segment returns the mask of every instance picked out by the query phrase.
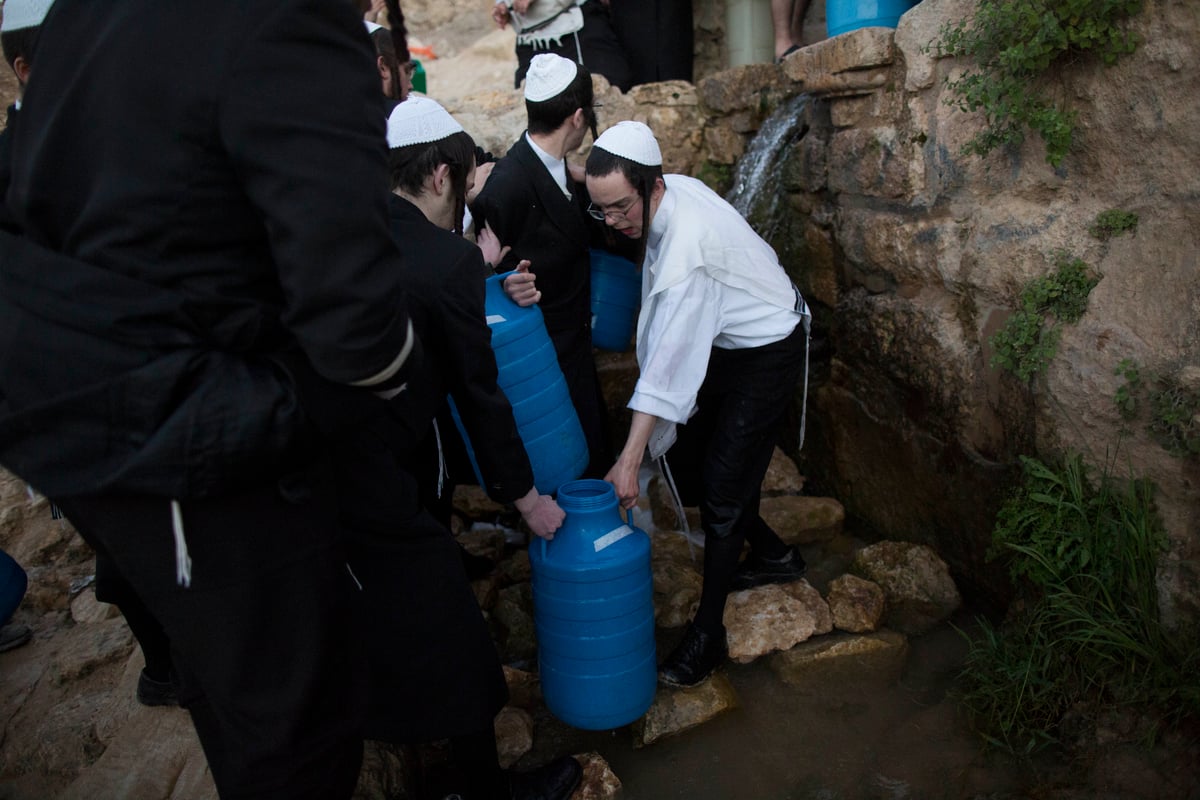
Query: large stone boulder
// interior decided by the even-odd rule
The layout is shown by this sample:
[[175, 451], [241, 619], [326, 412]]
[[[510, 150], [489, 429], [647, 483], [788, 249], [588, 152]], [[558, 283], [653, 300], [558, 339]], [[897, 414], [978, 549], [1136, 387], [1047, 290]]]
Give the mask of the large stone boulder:
[[885, 541], [863, 548], [856, 555], [850, 571], [879, 586], [885, 595], [887, 608], [885, 618], [888, 626], [907, 634], [916, 635], [926, 632], [952, 615], [962, 604], [961, 597], [945, 563], [929, 546], [904, 542]]
[[728, 598], [724, 615], [730, 659], [740, 663], [747, 663], [770, 652], [788, 649], [816, 634], [828, 633], [834, 627], [828, 606], [817, 591], [804, 580], [790, 584], [770, 585], [731, 593]]
[[724, 712], [737, 707], [738, 703], [736, 692], [726, 676], [718, 671], [694, 687], [676, 689], [660, 686], [652, 704], [644, 716], [632, 725], [634, 747], [639, 748], [698, 726]]

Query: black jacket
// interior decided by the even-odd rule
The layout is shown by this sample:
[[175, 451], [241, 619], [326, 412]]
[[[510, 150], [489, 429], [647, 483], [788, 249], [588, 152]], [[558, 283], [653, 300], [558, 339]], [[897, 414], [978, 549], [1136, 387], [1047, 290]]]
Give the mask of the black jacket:
[[[533, 485], [532, 469], [518, 432], [509, 401], [497, 384], [497, 369], [484, 307], [484, 283], [488, 274], [479, 248], [466, 240], [429, 222], [417, 207], [394, 194], [390, 201], [391, 231], [397, 242], [406, 243], [419, 257], [405, 258], [403, 269], [414, 327], [425, 347], [421, 371], [410, 384], [411, 388], [393, 400], [401, 416], [417, 426], [417, 439], [425, 437], [435, 415], [445, 411], [447, 394], [453, 398], [472, 445], [489, 496], [498, 502], [509, 503], [525, 495]], [[442, 436], [455, 435], [443, 426]]]
[[[38, 65], [12, 136], [12, 184], [6, 200], [27, 240], [0, 238], [0, 461], [50, 494], [122, 489], [184, 496], [207, 495], [282, 463], [305, 421], [296, 409], [305, 386], [315, 391], [303, 404], [332, 427], [358, 403], [377, 405], [370, 394], [344, 386], [387, 376], [411, 346], [398, 252], [387, 231], [385, 140], [373, 54], [360, 20], [347, 4], [312, 0], [259, 0], [205, 7], [137, 0], [115, 4], [60, 0], [48, 16], [39, 40]], [[201, 41], [185, 33], [200, 27], [217, 32]], [[326, 51], [318, 66], [305, 56], [316, 46]], [[59, 447], [58, 464], [37, 442]]]

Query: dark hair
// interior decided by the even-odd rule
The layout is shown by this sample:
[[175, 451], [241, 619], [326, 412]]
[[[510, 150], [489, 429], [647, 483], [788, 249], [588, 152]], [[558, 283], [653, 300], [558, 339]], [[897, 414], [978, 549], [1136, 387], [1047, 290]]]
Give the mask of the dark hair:
[[583, 109], [588, 124], [595, 131], [594, 91], [590, 72], [581, 65], [577, 65], [577, 75], [562, 92], [547, 100], [538, 102], [525, 101], [528, 122], [527, 126], [530, 134], [548, 134], [558, 129], [579, 109]]
[[0, 34], [0, 46], [3, 50], [4, 56], [9, 65], [15, 69], [15, 62], [18, 57], [23, 57], [27, 62], [31, 62], [32, 58], [42, 26], [38, 25], [9, 31]]
[[417, 196], [423, 192], [425, 179], [441, 164], [448, 164], [450, 181], [456, 197], [456, 204], [454, 232], [461, 235], [466, 195], [466, 180], [475, 162], [475, 143], [471, 136], [464, 131], [460, 131], [435, 142], [409, 145], [390, 149], [388, 159], [392, 188], [401, 190], [410, 195]]
[[399, 0], [386, 0], [385, 4], [388, 12], [388, 20], [394, 51], [399, 63], [405, 63], [411, 59], [407, 38], [407, 30], [404, 16], [399, 4]]
[[619, 171], [633, 187], [642, 201], [642, 234], [639, 245], [637, 264], [643, 266], [646, 248], [646, 241], [650, 223], [650, 200], [656, 181], [663, 178], [662, 167], [644, 165], [594, 146], [588, 156], [585, 167], [586, 176], [603, 177]]
[[[391, 99], [400, 100], [400, 74], [401, 64], [396, 51], [392, 34], [387, 28], [381, 28], [371, 33], [370, 37], [374, 45], [377, 56], [382, 59], [391, 77], [392, 94], [388, 95]], [[410, 59], [405, 58], [405, 63]]]

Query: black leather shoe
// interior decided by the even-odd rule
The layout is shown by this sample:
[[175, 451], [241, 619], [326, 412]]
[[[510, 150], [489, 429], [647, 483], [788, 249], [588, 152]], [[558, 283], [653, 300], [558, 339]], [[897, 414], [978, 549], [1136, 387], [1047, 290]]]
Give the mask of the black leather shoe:
[[685, 632], [683, 638], [659, 667], [659, 680], [667, 685], [686, 687], [694, 686], [705, 679], [727, 658], [728, 650], [724, 630], [718, 635], [709, 635], [691, 623]]
[[730, 582], [730, 591], [736, 591], [771, 584], [788, 583], [800, 580], [806, 573], [806, 562], [795, 547], [791, 547], [783, 558], [775, 560], [760, 557], [752, 551], [739, 565]]
[[140, 674], [136, 690], [136, 698], [139, 703], [146, 706], [179, 706], [179, 701], [175, 689], [170, 681], [161, 681], [150, 677], [143, 668]]
[[582, 767], [576, 759], [570, 756], [563, 756], [543, 766], [527, 772], [509, 772], [510, 800], [566, 800], [571, 796], [582, 778]]

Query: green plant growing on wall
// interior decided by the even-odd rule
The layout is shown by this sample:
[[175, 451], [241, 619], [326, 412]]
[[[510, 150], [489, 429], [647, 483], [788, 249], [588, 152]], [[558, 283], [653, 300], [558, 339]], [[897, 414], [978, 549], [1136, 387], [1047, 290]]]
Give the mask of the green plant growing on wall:
[[1022, 142], [1028, 129], [1037, 133], [1045, 143], [1047, 161], [1057, 168], [1071, 147], [1077, 112], [1060, 106], [1047, 94], [1043, 78], [1052, 70], [1085, 53], [1094, 53], [1110, 65], [1122, 55], [1133, 52], [1137, 43], [1135, 35], [1122, 27], [1121, 22], [1141, 10], [1141, 0], [980, 0], [971, 19], [945, 24], [934, 47], [942, 54], [970, 58], [976, 66], [948, 84], [955, 98], [951, 101], [964, 111], [983, 111], [987, 127], [966, 144], [965, 152], [982, 156], [1003, 145]]
[[1138, 397], [1142, 388], [1140, 369], [1136, 361], [1132, 359], [1127, 358], [1120, 361], [1113, 374], [1124, 378], [1124, 382], [1118, 388], [1114, 397], [1114, 402], [1122, 418], [1128, 421], [1136, 417], [1138, 409]]
[[1137, 213], [1114, 209], [1109, 209], [1098, 214], [1089, 229], [1089, 233], [1098, 239], [1105, 241], [1119, 235], [1136, 230], [1139, 219]]
[[1139, 417], [1149, 416], [1144, 426], [1155, 441], [1173, 455], [1180, 457], [1200, 457], [1200, 387], [1185, 386], [1178, 374], [1166, 376], [1150, 373], [1143, 380], [1143, 371], [1133, 359], [1122, 359], [1113, 373], [1124, 378], [1124, 383], [1115, 391], [1114, 402], [1123, 418], [1131, 421]]
[[1043, 371], [1056, 352], [1061, 329], [1058, 324], [1047, 324], [1047, 317], [1051, 316], [1060, 322], [1074, 323], [1083, 315], [1090, 292], [1101, 278], [1092, 274], [1086, 263], [1065, 253], [1057, 255], [1057, 267], [1054, 273], [1031, 281], [1022, 291], [1018, 309], [989, 341], [994, 351], [990, 364], [1008, 370], [1024, 381]]
[[1200, 714], [1200, 649], [1195, 638], [1165, 631], [1159, 620], [1155, 565], [1165, 546], [1165, 536], [1155, 509], [1151, 484], [1144, 481], [1117, 481], [1107, 470], [1096, 478], [1078, 456], [1070, 456], [1060, 468], [1023, 457], [1024, 480], [996, 518], [990, 557], [1005, 557], [1018, 595], [1001, 627], [982, 621], [980, 634], [972, 640], [957, 691], [977, 730], [992, 744], [1011, 752], [1030, 753], [1056, 741], [1061, 720], [1068, 711], [1085, 716], [1117, 703], [1173, 721]]

